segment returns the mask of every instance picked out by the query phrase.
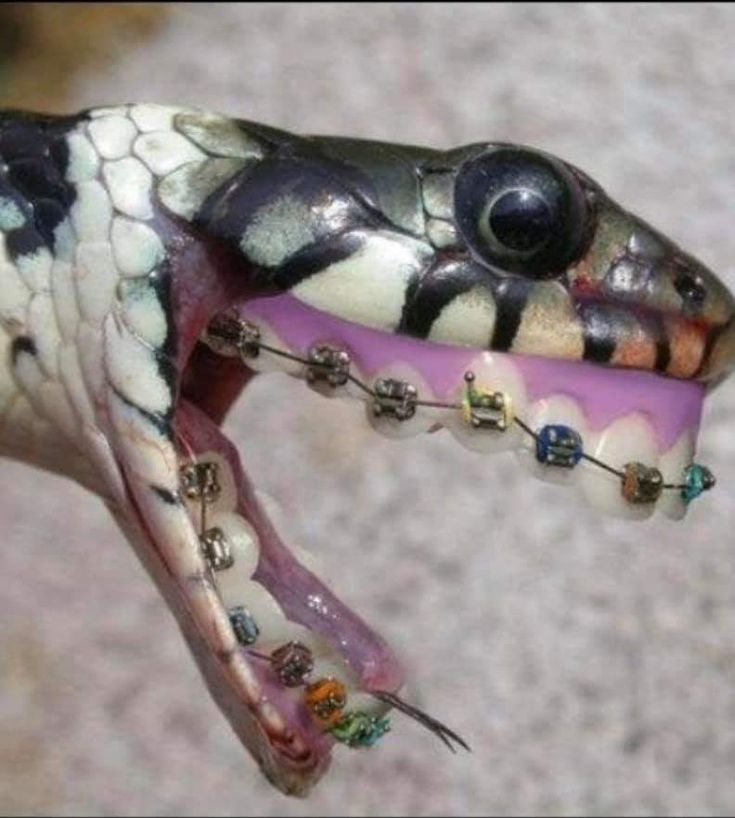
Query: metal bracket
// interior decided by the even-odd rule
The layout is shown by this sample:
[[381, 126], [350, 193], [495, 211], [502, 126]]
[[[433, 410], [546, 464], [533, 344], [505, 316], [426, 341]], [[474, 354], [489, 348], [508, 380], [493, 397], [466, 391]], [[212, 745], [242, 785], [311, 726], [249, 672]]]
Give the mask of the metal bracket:
[[716, 482], [715, 478], [711, 470], [706, 467], [699, 464], [693, 463], [685, 469], [684, 476], [684, 483], [680, 489], [681, 497], [687, 504], [704, 492], [710, 490], [715, 486]]
[[272, 666], [280, 681], [286, 687], [297, 687], [306, 683], [307, 678], [314, 668], [314, 658], [311, 649], [300, 642], [292, 641], [278, 648], [272, 652], [270, 658]]
[[202, 552], [210, 567], [214, 571], [221, 571], [230, 568], [234, 565], [234, 557], [224, 532], [219, 527], [214, 527], [204, 532], [200, 537]]
[[583, 442], [578, 432], [570, 427], [562, 424], [549, 424], [540, 429], [536, 434], [536, 456], [538, 461], [547, 465], [571, 469], [577, 465], [583, 455]]
[[474, 386], [475, 374], [471, 371], [465, 373], [466, 391], [463, 403], [463, 413], [465, 420], [474, 428], [505, 432], [513, 421], [512, 402], [510, 396], [503, 392], [479, 389]]
[[416, 411], [418, 396], [416, 388], [408, 382], [387, 378], [383, 378], [376, 381], [373, 390], [374, 394], [373, 411], [375, 416], [389, 416], [401, 421], [406, 421], [413, 417]]
[[260, 634], [259, 628], [251, 613], [243, 606], [237, 606], [228, 610], [228, 616], [238, 642], [242, 645], [248, 646], [257, 642]]
[[180, 471], [183, 490], [187, 498], [198, 500], [204, 503], [214, 502], [221, 493], [221, 485], [218, 479], [218, 465], [213, 462], [197, 462], [183, 465]]
[[349, 354], [344, 350], [325, 344], [311, 346], [308, 352], [308, 362], [306, 372], [306, 378], [310, 383], [325, 382], [334, 387], [338, 387], [347, 383], [349, 379], [349, 369], [351, 361]]
[[623, 468], [622, 487], [622, 493], [625, 499], [631, 503], [637, 505], [655, 502], [661, 495], [664, 483], [662, 473], [656, 467], [648, 467], [638, 462], [627, 463]]
[[216, 315], [207, 328], [207, 341], [214, 350], [220, 354], [235, 354], [245, 359], [250, 359], [258, 357], [260, 353], [260, 346], [261, 334], [259, 329], [251, 323], [232, 316], [222, 315]]

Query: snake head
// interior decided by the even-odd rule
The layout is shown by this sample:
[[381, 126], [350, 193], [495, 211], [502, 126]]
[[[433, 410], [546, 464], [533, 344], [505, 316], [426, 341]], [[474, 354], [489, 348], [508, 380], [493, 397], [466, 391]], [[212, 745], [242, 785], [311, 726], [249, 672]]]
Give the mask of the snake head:
[[[191, 339], [181, 394], [217, 425], [246, 380], [256, 372], [285, 371], [324, 395], [364, 400], [367, 422], [390, 438], [447, 428], [463, 446], [485, 453], [515, 449], [523, 467], [540, 479], [565, 484], [598, 509], [630, 519], [646, 519], [656, 510], [678, 520], [691, 500], [714, 483], [710, 472], [693, 461], [704, 395], [733, 366], [733, 296], [715, 275], [648, 224], [619, 206], [585, 173], [544, 151], [507, 144], [479, 144], [445, 152], [350, 139], [300, 137], [230, 119], [209, 131], [208, 144], [229, 155], [247, 138], [239, 160], [209, 157], [161, 182], [159, 193], [163, 210], [183, 217], [200, 245], [214, 249], [204, 266], [222, 295], [180, 333]], [[284, 634], [297, 623], [330, 647], [330, 667], [350, 668], [353, 692], [403, 686], [403, 670], [386, 644], [333, 597], [292, 561], [242, 488], [238, 508], [255, 526], [261, 558], [254, 580], [262, 581], [291, 624], [273, 629]], [[328, 600], [319, 616], [307, 599]], [[240, 463], [228, 455], [231, 472], [242, 476]], [[183, 432], [196, 438], [199, 420]]]
[[364, 401], [368, 423], [391, 438], [447, 428], [463, 446], [483, 452], [514, 450], [532, 475], [564, 484], [604, 511], [637, 520], [659, 510], [678, 519], [692, 499], [713, 484], [710, 473], [692, 462], [705, 391], [733, 365], [733, 298], [713, 274], [646, 223], [617, 206], [585, 173], [542, 151], [506, 144], [480, 144], [446, 152], [349, 139], [303, 136], [199, 111], [147, 105], [126, 105], [64, 118], [0, 115], [0, 311], [20, 417], [6, 451], [74, 476], [103, 496], [172, 610], [217, 703], [270, 780], [284, 792], [304, 795], [327, 769], [335, 743], [364, 749], [390, 735], [386, 718], [396, 712], [410, 716], [450, 744], [458, 736], [404, 700], [405, 670], [387, 642], [330, 589], [319, 561], [287, 541], [279, 511], [255, 487], [221, 422], [258, 372], [286, 371], [322, 394]]
[[[290, 143], [279, 155], [248, 168], [209, 199], [196, 218], [206, 231], [239, 247], [250, 266], [265, 281], [334, 316], [383, 331], [452, 344], [653, 371], [681, 379], [709, 381], [725, 374], [732, 365], [733, 296], [711, 271], [641, 219], [619, 207], [587, 174], [549, 154], [530, 148], [504, 144], [475, 145], [443, 153], [359, 141], [325, 138]], [[462, 308], [473, 301], [474, 313]]]

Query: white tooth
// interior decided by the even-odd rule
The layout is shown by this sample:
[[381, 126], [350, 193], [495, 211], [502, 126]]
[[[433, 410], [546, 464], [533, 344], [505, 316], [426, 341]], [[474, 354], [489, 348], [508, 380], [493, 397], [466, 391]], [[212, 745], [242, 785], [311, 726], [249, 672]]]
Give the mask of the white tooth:
[[[366, 402], [366, 413], [369, 422], [374, 429], [386, 437], [397, 439], [411, 437], [427, 431], [438, 423], [442, 415], [442, 410], [430, 407], [417, 406], [414, 415], [406, 420], [400, 420], [383, 410], [380, 414], [375, 414], [375, 400], [360, 389], [360, 395]], [[425, 379], [413, 368], [406, 364], [397, 362], [380, 369], [365, 385], [374, 390], [378, 380], [390, 379], [410, 384], [416, 389], [417, 400], [430, 401], [437, 400]]]
[[348, 691], [349, 698], [348, 709], [357, 709], [355, 705], [355, 697], [359, 695], [361, 700], [376, 702], [373, 698], [361, 693], [361, 684], [358, 675], [348, 664], [340, 653], [336, 651], [332, 644], [317, 634], [300, 626], [293, 625], [292, 638], [300, 642], [311, 649], [314, 659], [314, 668], [309, 678], [310, 683], [323, 678], [331, 677], [340, 681], [345, 685]]
[[[606, 429], [596, 433], [588, 433], [584, 451], [616, 469], [622, 469], [627, 462], [639, 462], [649, 467], [658, 467], [659, 455], [654, 431], [642, 415], [635, 413], [612, 422]], [[579, 484], [586, 499], [595, 507], [612, 515], [629, 519], [645, 519], [653, 513], [656, 503], [650, 503], [637, 505], [629, 502], [622, 495], [620, 478], [589, 462], [583, 461], [577, 467], [580, 477]]]
[[[693, 437], [690, 433], [683, 433], [679, 439], [666, 453], [661, 456], [659, 467], [666, 483], [678, 484], [682, 482], [685, 469], [693, 460], [695, 449], [695, 443]], [[682, 498], [679, 490], [670, 489], [664, 491], [657, 505], [658, 510], [667, 517], [674, 520], [681, 520], [686, 515], [687, 505]]]
[[230, 512], [216, 514], [212, 516], [209, 524], [222, 530], [229, 545], [234, 561], [231, 568], [216, 572], [216, 583], [226, 607], [232, 607], [241, 603], [243, 587], [247, 586], [257, 567], [259, 555], [259, 543], [254, 530], [241, 516]]
[[[306, 384], [308, 388], [320, 395], [332, 399], [336, 398], [347, 399], [354, 397], [355, 384], [349, 380], [344, 384], [336, 386], [330, 384], [328, 380], [321, 378], [314, 380], [309, 380], [306, 376], [306, 366], [303, 370]], [[347, 353], [349, 360], [347, 366], [347, 372], [354, 377], [361, 379], [361, 375], [352, 359], [352, 355], [347, 348], [337, 344], [327, 342], [324, 345], [338, 351], [343, 351]], [[309, 352], [307, 349], [304, 359], [309, 357]], [[318, 343], [313, 346], [320, 346]]]
[[[583, 446], [586, 446], [587, 430], [587, 423], [583, 412], [574, 400], [564, 395], [552, 395], [536, 401], [528, 408], [526, 416], [522, 418], [533, 431], [537, 432], [546, 425], [559, 424], [570, 427], [581, 435]], [[543, 481], [558, 484], [569, 485], [577, 483], [579, 478], [578, 467], [570, 468], [543, 464], [537, 460], [535, 439], [524, 433], [521, 447], [518, 451], [518, 457], [521, 464], [531, 475]]]
[[324, 640], [318, 637], [310, 644], [315, 659], [314, 668], [310, 677], [310, 682], [315, 682], [320, 679], [330, 677], [336, 679], [345, 684], [347, 688], [354, 688], [356, 682], [356, 678], [342, 658], [331, 651], [325, 654], [323, 649], [321, 656], [319, 651], [318, 642], [323, 646], [329, 646]]
[[[507, 357], [501, 357], [491, 352], [483, 352], [468, 364], [467, 371], [473, 372], [475, 376], [474, 385], [476, 389], [504, 393], [510, 397], [513, 414], [525, 421], [528, 404], [524, 380], [517, 368]], [[462, 446], [471, 450], [488, 453], [518, 449], [522, 444], [524, 435], [520, 427], [512, 421], [505, 431], [473, 427], [465, 420], [464, 413], [458, 409], [444, 412], [443, 422]], [[450, 402], [462, 403], [466, 393], [466, 386], [463, 380], [458, 386]]]
[[[211, 462], [217, 465], [217, 478], [220, 488], [220, 492], [216, 499], [207, 505], [208, 514], [234, 511], [237, 507], [237, 493], [235, 481], [229, 462], [220, 454], [214, 451], [207, 451], [193, 455], [189, 461], [184, 454], [184, 459], [189, 462], [207, 463]], [[194, 521], [198, 524], [200, 518], [201, 506], [198, 499], [186, 499]], [[210, 525], [211, 516], [207, 516], [207, 525]]]
[[[291, 641], [299, 642], [311, 649], [315, 660], [315, 668], [309, 678], [311, 682], [323, 676], [332, 675], [354, 686], [356, 680], [350, 677], [349, 669], [327, 641], [318, 635], [299, 624], [288, 619], [277, 601], [263, 585], [253, 580], [245, 580], [238, 584], [233, 583], [228, 587], [226, 600], [223, 594], [223, 601], [228, 609], [238, 606], [243, 606], [250, 612], [260, 632], [259, 638], [252, 648], [266, 654]], [[221, 578], [228, 572], [218, 572], [215, 577], [219, 588]]]
[[[283, 372], [293, 375], [302, 375], [304, 371], [304, 365], [300, 363], [261, 349], [256, 357], [252, 358], [248, 357], [244, 361], [249, 368], [261, 373], [272, 372]], [[257, 327], [260, 333], [260, 341], [267, 346], [293, 354], [301, 358], [305, 357], [303, 351], [291, 349], [287, 343], [271, 327], [266, 320], [259, 316], [250, 317], [245, 313], [242, 318]]]
[[[317, 633], [287, 619], [273, 597], [258, 583], [250, 582], [247, 586], [240, 603], [248, 608], [260, 627], [261, 636], [258, 642], [258, 648], [266, 653], [290, 641], [299, 642], [311, 650], [314, 660], [314, 669], [310, 675], [309, 681], [330, 676], [344, 682], [349, 689], [360, 689], [359, 678], [332, 644]], [[259, 589], [255, 594], [252, 589], [253, 584]]]
[[[234, 583], [228, 587], [228, 598], [225, 602], [228, 608], [239, 606], [245, 607], [251, 614], [260, 631], [260, 637], [254, 647], [266, 653], [284, 643], [296, 638], [293, 624], [286, 619], [283, 611], [276, 600], [262, 584], [251, 580], [242, 582], [238, 587], [236, 596], [234, 592]], [[219, 572], [215, 578], [219, 586], [220, 575], [226, 572]], [[229, 596], [229, 591], [233, 591], [233, 597]]]

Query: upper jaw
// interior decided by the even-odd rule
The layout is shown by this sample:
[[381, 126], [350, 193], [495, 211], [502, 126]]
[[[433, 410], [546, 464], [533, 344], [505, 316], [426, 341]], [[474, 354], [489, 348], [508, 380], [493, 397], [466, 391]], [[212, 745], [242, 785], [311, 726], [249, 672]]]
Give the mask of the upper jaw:
[[[598, 366], [593, 364], [479, 350], [390, 335], [329, 316], [287, 295], [256, 300], [236, 310], [240, 319], [258, 330], [266, 349], [246, 363], [256, 370], [282, 369], [303, 378], [310, 377], [309, 356], [319, 347], [337, 348], [348, 355], [350, 375], [364, 386], [349, 382], [338, 388], [312, 377], [312, 384], [322, 392], [351, 394], [366, 400], [368, 420], [380, 431], [393, 436], [433, 430], [445, 425], [464, 446], [486, 452], [516, 450], [534, 476], [572, 483], [587, 501], [604, 511], [619, 516], [637, 518], [650, 516], [656, 509], [673, 518], [680, 518], [688, 507], [681, 489], [687, 468], [692, 462], [705, 390], [702, 384], [666, 377], [653, 373]], [[581, 435], [588, 458], [573, 468], [552, 469], [538, 460], [538, 441], [533, 434], [553, 424], [573, 427]], [[473, 372], [477, 391], [505, 394], [512, 409], [508, 428], [502, 432], [468, 423], [466, 414], [467, 372]], [[621, 474], [629, 463], [660, 469], [666, 487], [655, 502], [632, 502], [624, 495]], [[375, 412], [375, 385], [386, 380], [410, 385], [421, 400], [409, 419], [399, 420], [388, 411]], [[287, 360], [267, 350], [280, 350], [292, 356]], [[613, 471], [601, 468], [593, 459], [609, 464]]]

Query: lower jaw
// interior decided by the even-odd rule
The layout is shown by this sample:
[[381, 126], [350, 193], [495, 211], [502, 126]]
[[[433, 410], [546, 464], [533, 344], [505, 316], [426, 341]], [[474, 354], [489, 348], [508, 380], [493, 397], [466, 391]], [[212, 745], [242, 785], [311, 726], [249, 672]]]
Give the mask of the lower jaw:
[[[206, 504], [205, 528], [221, 527], [228, 535], [228, 543], [237, 551], [232, 568], [213, 572], [215, 582], [226, 605], [230, 607], [247, 604], [247, 590], [254, 590], [251, 582], [260, 586], [272, 599], [263, 598], [263, 606], [271, 604], [271, 612], [264, 611], [263, 618], [273, 622], [273, 627], [259, 642], [260, 647], [275, 647], [292, 639], [310, 642], [317, 655], [338, 654], [351, 674], [367, 690], [396, 690], [402, 685], [402, 671], [385, 642], [339, 600], [316, 573], [321, 570], [315, 557], [291, 545], [290, 551], [281, 539], [275, 518], [279, 512], [268, 498], [253, 487], [242, 466], [238, 452], [214, 424], [193, 405], [182, 402], [176, 416], [176, 434], [187, 446], [184, 461], [193, 457], [200, 463], [212, 463], [216, 467], [220, 488], [217, 498]], [[202, 528], [202, 502], [193, 497], [190, 503], [192, 518]]]

